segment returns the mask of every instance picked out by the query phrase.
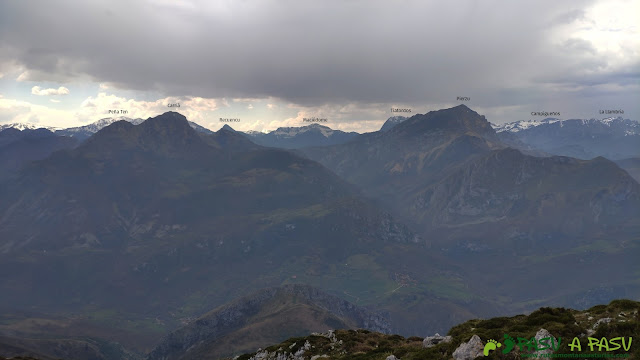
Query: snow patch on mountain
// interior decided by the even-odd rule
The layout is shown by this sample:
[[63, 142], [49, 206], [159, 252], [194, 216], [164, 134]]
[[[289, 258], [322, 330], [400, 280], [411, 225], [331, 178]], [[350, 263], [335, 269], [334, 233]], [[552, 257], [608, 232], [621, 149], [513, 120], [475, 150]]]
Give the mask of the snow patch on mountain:
[[636, 121], [631, 120], [620, 117], [607, 117], [609, 118], [597, 119], [574, 119], [564, 120], [553, 118], [548, 118], [541, 120], [523, 120], [502, 124], [491, 124], [491, 125], [497, 133], [506, 132], [516, 133], [525, 130], [540, 126], [552, 124], [559, 122], [561, 127], [568, 124], [577, 122], [586, 126], [592, 126], [605, 125], [609, 127], [616, 126], [624, 126], [628, 135], [636, 135], [640, 134], [640, 124]]
[[272, 134], [278, 136], [286, 138], [294, 137], [300, 134], [308, 132], [318, 132], [322, 134], [326, 138], [330, 137], [334, 132], [331, 128], [317, 124], [311, 124], [311, 125], [300, 127], [283, 127], [279, 128], [272, 132]]
[[561, 127], [563, 120], [555, 118], [547, 118], [540, 120], [522, 120], [514, 122], [507, 123], [501, 124], [495, 124], [491, 123], [491, 125], [497, 133], [505, 131], [512, 132], [516, 132], [538, 126], [548, 124], [552, 124], [557, 122], [561, 122]]
[[249, 130], [244, 132], [246, 135], [253, 136], [257, 136], [264, 135], [268, 133], [267, 131], [259, 131], [253, 130]]

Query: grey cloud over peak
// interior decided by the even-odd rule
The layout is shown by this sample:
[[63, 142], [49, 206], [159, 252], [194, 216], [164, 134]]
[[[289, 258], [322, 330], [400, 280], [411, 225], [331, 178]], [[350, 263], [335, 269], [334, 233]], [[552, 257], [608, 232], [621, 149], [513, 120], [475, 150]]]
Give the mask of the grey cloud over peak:
[[[624, 65], [613, 64], [590, 41], [562, 33], [562, 28], [579, 21], [589, 24], [585, 10], [596, 1], [499, 1], [483, 2], [464, 0], [455, 3], [414, 1], [269, 1], [108, 1], [87, 2], [58, 0], [38, 3], [4, 1], [0, 6], [0, 63], [14, 61], [28, 69], [28, 80], [42, 81], [51, 80], [61, 81], [84, 77], [134, 90], [153, 90], [168, 96], [199, 96], [207, 98], [278, 98], [284, 101], [307, 106], [338, 103], [446, 102], [458, 95], [480, 94], [487, 99], [486, 107], [495, 104], [509, 105], [536, 101], [537, 84], [548, 76], [563, 76], [582, 86], [611, 82], [625, 84], [630, 80], [617, 76]], [[639, 60], [636, 52], [632, 60]]]

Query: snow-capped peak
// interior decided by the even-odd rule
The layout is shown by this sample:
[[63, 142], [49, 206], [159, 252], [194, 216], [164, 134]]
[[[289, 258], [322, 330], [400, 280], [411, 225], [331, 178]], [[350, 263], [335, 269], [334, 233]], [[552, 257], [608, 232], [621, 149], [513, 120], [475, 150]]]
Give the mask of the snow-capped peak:
[[121, 116], [119, 117], [103, 118], [99, 120], [84, 126], [74, 127], [66, 129], [68, 132], [86, 131], [93, 133], [95, 133], [107, 126], [119, 121], [123, 120], [131, 123], [137, 125], [143, 122], [144, 120], [139, 118], [133, 119], [126, 117]]
[[22, 131], [27, 130], [33, 130], [41, 128], [44, 128], [53, 131], [57, 130], [59, 128], [51, 127], [41, 126], [28, 123], [9, 123], [7, 124], [0, 124], [0, 131], [11, 128]]
[[623, 121], [625, 120], [621, 117], [609, 117], [601, 120], [599, 121], [610, 126], [613, 123], [617, 121]]

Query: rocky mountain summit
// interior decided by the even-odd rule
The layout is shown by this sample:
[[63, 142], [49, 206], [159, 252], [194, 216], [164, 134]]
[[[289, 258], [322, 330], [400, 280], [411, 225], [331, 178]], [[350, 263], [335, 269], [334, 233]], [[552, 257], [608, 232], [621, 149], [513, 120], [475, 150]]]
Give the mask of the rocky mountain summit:
[[[84, 141], [102, 129], [110, 125], [119, 121], [125, 121], [134, 125], [141, 124], [148, 119], [134, 118], [121, 116], [119, 117], [110, 117], [101, 119], [86, 125], [56, 130], [55, 135], [68, 136], [78, 139], [80, 141]], [[213, 134], [214, 132], [192, 121], [189, 121], [189, 126], [200, 133]]]

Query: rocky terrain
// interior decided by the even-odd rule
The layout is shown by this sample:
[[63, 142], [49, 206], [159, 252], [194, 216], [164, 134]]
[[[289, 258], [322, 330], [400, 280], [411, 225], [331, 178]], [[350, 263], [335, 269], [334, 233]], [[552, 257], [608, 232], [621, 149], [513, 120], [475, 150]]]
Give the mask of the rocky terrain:
[[[334, 359], [409, 360], [440, 359], [469, 360], [489, 356], [494, 359], [520, 359], [527, 355], [540, 357], [550, 354], [582, 354], [591, 359], [594, 354], [615, 355], [627, 354], [629, 359], [640, 359], [640, 348], [635, 337], [640, 333], [640, 302], [626, 300], [616, 300], [607, 305], [599, 305], [583, 311], [560, 308], [541, 308], [528, 315], [471, 320], [452, 328], [446, 336], [411, 337], [407, 338], [397, 335], [389, 335], [363, 330], [334, 330], [291, 339], [245, 355], [235, 357], [236, 360], [301, 360]], [[620, 345], [617, 349], [610, 340], [615, 338]], [[600, 343], [591, 350], [588, 344]], [[581, 343], [581, 349], [577, 350], [577, 343]], [[569, 345], [574, 344], [573, 351]]]

